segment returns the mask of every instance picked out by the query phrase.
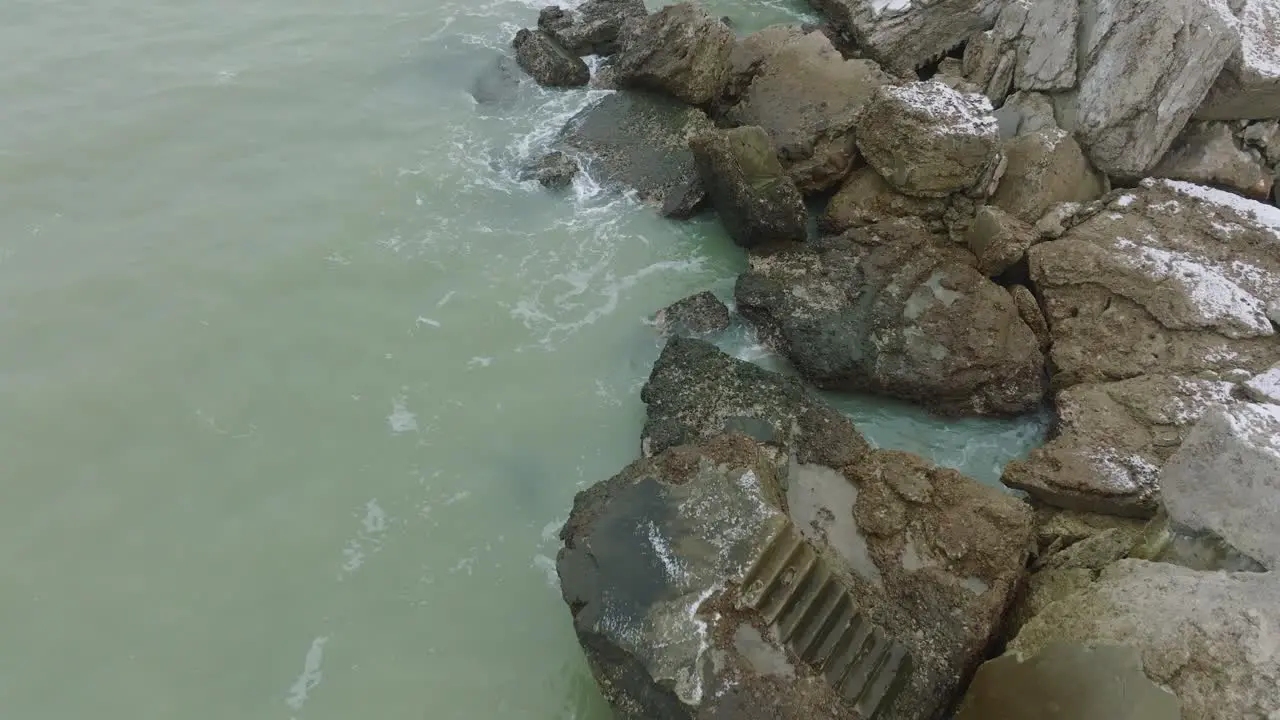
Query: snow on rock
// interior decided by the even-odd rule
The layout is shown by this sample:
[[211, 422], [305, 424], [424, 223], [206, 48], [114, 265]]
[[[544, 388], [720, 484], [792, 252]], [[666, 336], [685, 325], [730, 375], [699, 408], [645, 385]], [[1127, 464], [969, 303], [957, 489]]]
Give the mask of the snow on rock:
[[1262, 403], [1280, 404], [1280, 366], [1272, 368], [1265, 372], [1258, 375], [1243, 383], [1244, 392], [1254, 401]]
[[959, 46], [975, 34], [991, 28], [1004, 3], [1000, 0], [810, 0], [810, 4], [820, 11], [835, 28], [852, 38], [857, 48], [893, 71], [906, 75], [952, 48]]
[[1280, 0], [1243, 0], [1239, 25], [1240, 43], [1197, 113], [1197, 117], [1218, 120], [1275, 118], [1280, 115]]
[[1041, 297], [1054, 341], [1050, 359], [1058, 387], [1158, 373], [1193, 375], [1215, 373], [1226, 379], [1232, 372], [1260, 373], [1280, 359], [1280, 346], [1268, 309], [1280, 299], [1280, 210], [1232, 194], [1179, 181], [1147, 180], [1134, 190], [1116, 193], [1105, 209], [1071, 228], [1058, 240], [1033, 246], [1028, 253], [1031, 276]]

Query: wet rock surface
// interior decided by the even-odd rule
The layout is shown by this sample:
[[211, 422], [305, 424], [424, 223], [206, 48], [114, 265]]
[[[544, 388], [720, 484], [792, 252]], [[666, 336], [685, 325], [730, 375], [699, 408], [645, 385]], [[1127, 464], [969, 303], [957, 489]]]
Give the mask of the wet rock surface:
[[810, 392], [797, 379], [770, 372], [751, 363], [729, 356], [708, 342], [674, 337], [666, 344], [640, 396], [647, 407], [647, 419], [642, 433], [641, 450], [647, 458], [676, 445], [694, 443], [725, 433], [741, 433], [797, 457], [802, 461], [843, 467], [860, 459], [870, 448], [848, 419], [832, 409]]
[[728, 234], [739, 246], [750, 248], [783, 243], [804, 242], [808, 233], [808, 213], [799, 190], [783, 169], [771, 140], [763, 128], [747, 126], [726, 130], [707, 131], [692, 137], [689, 142], [702, 183]]
[[1239, 42], [1235, 20], [1225, 0], [1122, 0], [1094, 6], [1081, 6], [1079, 46], [1088, 50], [1080, 56], [1077, 88], [1056, 97], [1057, 115], [1063, 128], [1076, 134], [1096, 168], [1115, 178], [1138, 178], [1144, 176], [1161, 158], [1193, 113], [1197, 110]]
[[571, 119], [561, 133], [560, 142], [591, 157], [590, 171], [596, 179], [606, 184], [634, 189], [641, 199], [661, 206], [674, 199], [682, 201], [668, 206], [667, 213], [689, 210], [700, 202], [704, 194], [697, 173], [693, 156], [687, 145], [688, 137], [711, 127], [711, 121], [702, 111], [682, 105], [656, 94], [634, 91], [620, 91], [606, 96]]
[[1239, 573], [1199, 572], [1169, 564], [1127, 559], [1108, 567], [1094, 583], [1064, 601], [1052, 603], [1021, 630], [1009, 647], [1009, 652], [1030, 656], [1057, 642], [1130, 646], [1140, 650], [1146, 675], [1176, 694], [1184, 717], [1223, 720], [1238, 718], [1263, 718], [1280, 711], [1280, 655], [1273, 651], [1280, 639], [1280, 605], [1273, 600], [1280, 595], [1280, 575], [1273, 573]]
[[568, 87], [586, 85], [590, 78], [589, 68], [580, 58], [567, 50], [552, 36], [540, 30], [523, 29], [518, 31], [512, 43], [516, 60], [520, 67], [541, 85], [552, 87]]
[[921, 197], [944, 197], [956, 192], [986, 197], [992, 191], [1004, 170], [1004, 157], [1001, 150], [998, 126], [989, 103], [980, 96], [961, 94], [941, 83], [930, 81], [879, 88], [869, 99], [857, 122], [857, 146], [866, 160], [891, 186], [906, 194]]
[[737, 77], [750, 77], [738, 103], [724, 111], [729, 124], [764, 127], [775, 144], [784, 166], [803, 192], [812, 193], [835, 187], [852, 168], [857, 152], [854, 143], [854, 127], [859, 110], [877, 88], [894, 81], [873, 62], [866, 60], [846, 60], [823, 33], [814, 31], [796, 38], [780, 32], [767, 35], [758, 32], [757, 39], [735, 56], [735, 68], [745, 68]]
[[1183, 717], [1176, 696], [1154, 684], [1144, 673], [1141, 653], [1136, 648], [1116, 646], [1089, 647], [1083, 643], [1051, 643], [1030, 658], [1006, 655], [987, 662], [978, 670], [955, 720], [1092, 720], [1096, 718], [1119, 720], [1179, 720]]
[[1161, 498], [1171, 520], [1193, 530], [1208, 530], [1270, 570], [1280, 569], [1280, 405], [1240, 403], [1205, 414], [1161, 471]]
[[708, 106], [719, 97], [728, 79], [730, 54], [734, 43], [734, 34], [730, 28], [694, 4], [686, 2], [667, 6], [652, 15], [629, 19], [623, 26], [618, 41], [620, 49], [616, 58], [618, 80], [624, 86], [662, 92], [693, 106]]
[[1038, 500], [1059, 507], [1124, 516], [1149, 517], [1155, 514], [1159, 500], [1159, 473], [1161, 465], [1177, 449], [1200, 417], [1216, 406], [1233, 402], [1231, 382], [1164, 375], [1148, 375], [1117, 382], [1079, 384], [1058, 393], [1054, 401], [1060, 418], [1056, 434], [1044, 447], [1032, 450], [1027, 458], [1008, 463], [1001, 479], [1006, 485], [1027, 492]]
[[739, 277], [735, 292], [739, 310], [759, 327], [768, 341], [789, 358], [806, 378], [823, 388], [875, 392], [916, 401], [939, 413], [954, 415], [997, 415], [1022, 413], [1039, 405], [1044, 391], [1043, 360], [1035, 335], [1020, 318], [1011, 296], [976, 270], [971, 254], [944, 246], [922, 224], [902, 221], [855, 231], [798, 249], [752, 258], [750, 270]]
[[578, 161], [561, 151], [554, 151], [543, 156], [537, 161], [522, 171], [521, 177], [525, 180], [535, 180], [548, 189], [563, 189], [572, 184], [573, 179], [579, 171]]
[[715, 295], [708, 291], [703, 291], [678, 301], [659, 311], [654, 320], [664, 336], [680, 336], [698, 338], [711, 336], [722, 332], [728, 328], [730, 323], [730, 311]]
[[610, 55], [617, 51], [617, 39], [623, 24], [630, 18], [646, 16], [647, 12], [643, 0], [589, 0], [571, 9], [566, 9], [553, 5], [540, 11], [537, 26], [556, 39], [570, 52], [579, 56], [592, 55]]

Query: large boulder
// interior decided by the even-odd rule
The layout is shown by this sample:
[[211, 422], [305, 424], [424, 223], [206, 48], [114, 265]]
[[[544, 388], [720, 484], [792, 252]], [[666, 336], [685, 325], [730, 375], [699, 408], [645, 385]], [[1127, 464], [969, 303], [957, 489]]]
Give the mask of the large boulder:
[[1172, 565], [1129, 559], [1113, 564], [1090, 586], [1064, 600], [1051, 604], [1021, 630], [1009, 647], [1009, 653], [1029, 657], [1059, 642], [1130, 646], [1140, 650], [1146, 675], [1178, 696], [1184, 718], [1191, 720], [1232, 720], [1276, 717], [1280, 710], [1280, 633], [1280, 574], [1200, 572]]
[[742, 51], [735, 64], [755, 68], [738, 104], [726, 110], [725, 117], [730, 124], [763, 127], [774, 141], [783, 164], [804, 193], [816, 193], [833, 187], [848, 174], [855, 160], [854, 127], [858, 112], [875, 89], [894, 81], [876, 63], [866, 60], [846, 60], [823, 33], [815, 31], [798, 38], [765, 37], [754, 43], [755, 51]]
[[[560, 142], [593, 158], [589, 168], [595, 178], [606, 184], [633, 189], [642, 200], [669, 208], [696, 205], [703, 195], [693, 156], [688, 147], [688, 137], [712, 127], [710, 119], [701, 111], [653, 94], [633, 91], [622, 91], [609, 94], [570, 119], [561, 134]], [[683, 203], [672, 203], [673, 199], [685, 200], [688, 195], [693, 195]]]
[[1197, 118], [1222, 120], [1275, 118], [1280, 115], [1280, 39], [1280, 3], [1275, 0], [1234, 0], [1243, 6], [1238, 14], [1239, 43], [1196, 114]]
[[566, 50], [555, 38], [541, 30], [520, 29], [512, 41], [517, 64], [541, 85], [552, 87], [568, 87], [585, 85], [590, 79], [590, 70], [580, 58]]
[[914, 71], [951, 49], [960, 46], [975, 34], [991, 28], [1003, 4], [998, 0], [809, 0], [841, 33], [852, 38], [852, 45], [902, 76], [914, 75]]
[[1065, 129], [1076, 134], [1096, 167], [1109, 176], [1128, 179], [1142, 177], [1158, 162], [1205, 97], [1238, 43], [1235, 19], [1226, 0], [1116, 0], [1109, 3], [1081, 3], [1078, 42], [1083, 51], [1079, 58], [1078, 88], [1057, 96], [1058, 117]]
[[801, 193], [782, 167], [772, 142], [763, 128], [751, 126], [724, 130], [711, 130], [695, 136], [689, 142], [702, 183], [728, 234], [740, 247], [751, 248], [779, 243], [802, 242], [807, 238], [808, 215]]
[[736, 41], [730, 54], [729, 75], [720, 100], [721, 109], [725, 110], [737, 103], [755, 78], [776, 53], [786, 46], [808, 34], [805, 30], [794, 25], [783, 24], [769, 26], [740, 38]]
[[579, 494], [561, 536], [565, 543], [557, 562], [562, 590], [593, 673], [621, 718], [835, 719], [853, 717], [940, 717], [966, 676], [980, 663], [1020, 578], [1029, 536], [1029, 513], [1021, 502], [904, 453], [879, 452], [842, 472], [821, 465], [777, 465], [777, 451], [738, 434], [673, 448], [634, 463], [613, 478]]
[[1070, 134], [1055, 126], [1021, 134], [1004, 143], [1004, 152], [1007, 158], [1007, 166], [999, 185], [990, 199], [991, 204], [998, 206], [1024, 222], [1035, 223], [1056, 204], [1067, 202], [1083, 203], [1098, 199], [1106, 190], [1106, 179], [1093, 169], [1080, 147]]
[[1251, 400], [1261, 403], [1280, 404], [1280, 366], [1276, 366], [1263, 373], [1257, 375], [1242, 384], [1243, 391]]
[[1210, 531], [1270, 570], [1280, 570], [1280, 405], [1241, 403], [1205, 414], [1161, 471], [1161, 498], [1171, 520], [1190, 529]]
[[[1025, 135], [1048, 129], [1057, 129], [1052, 101], [1046, 94], [1020, 91], [1008, 97], [1005, 103], [993, 112], [999, 125], [1002, 138], [1008, 140], [1019, 135]], [[1006, 145], [1006, 153], [1010, 152], [1010, 148]], [[1014, 158], [1010, 158], [1011, 165]]]
[[950, 415], [1009, 415], [1031, 410], [1039, 404], [1045, 389], [1043, 358], [1033, 331], [1021, 320], [1010, 294], [977, 271], [971, 254], [945, 246], [920, 223], [904, 220], [859, 230], [793, 250], [751, 258], [750, 270], [739, 277], [735, 292], [739, 311], [758, 326], [767, 340], [791, 360], [803, 376], [823, 388], [874, 392], [916, 401], [937, 412]]
[[965, 46], [964, 67], [966, 76], [981, 87], [995, 105], [1001, 104], [1010, 90], [1063, 91], [1075, 86], [1077, 69], [1077, 49], [1075, 41], [1079, 19], [1079, 8], [1077, 2], [1057, 2], [1053, 0], [1011, 0], [1003, 5], [992, 29], [974, 36]]
[[1152, 171], [1153, 176], [1234, 189], [1248, 196], [1264, 201], [1270, 198], [1274, 177], [1258, 150], [1241, 147], [1229, 125], [1222, 122], [1192, 122], [1184, 129], [1170, 151]]
[[956, 192], [983, 198], [990, 194], [1004, 169], [998, 125], [989, 102], [982, 96], [958, 93], [940, 82], [928, 81], [878, 88], [867, 102], [857, 122], [856, 140], [858, 148], [869, 164], [891, 185], [905, 194], [922, 197], [944, 197]]
[[1255, 375], [1280, 360], [1280, 347], [1267, 305], [1280, 301], [1280, 259], [1275, 250], [1280, 240], [1280, 210], [1221, 191], [1175, 181], [1147, 180], [1136, 190], [1114, 194], [1104, 209], [1071, 228], [1058, 240], [1037, 244], [1028, 251], [1029, 269], [1054, 337], [1050, 357], [1057, 387], [1131, 377], [1146, 373], [1192, 375], [1212, 372], [1224, 377], [1241, 371]]
[[841, 467], [858, 461], [870, 448], [849, 420], [809, 392], [797, 378], [782, 376], [728, 355], [705, 341], [676, 337], [667, 342], [640, 395], [647, 408], [647, 419], [642, 432], [641, 449], [643, 456], [651, 457], [677, 445], [698, 443], [725, 433], [742, 433], [778, 449], [783, 457], [795, 456], [802, 462]]
[[896, 191], [872, 167], [864, 166], [854, 170], [830, 199], [824, 213], [819, 219], [820, 230], [829, 234], [838, 234], [848, 229], [872, 225], [897, 218], [916, 217], [926, 220], [932, 229], [941, 230], [949, 204], [945, 198], [924, 198], [907, 195]]
[[665, 7], [657, 13], [627, 20], [618, 39], [620, 49], [616, 59], [618, 80], [624, 86], [660, 91], [694, 106], [708, 106], [718, 98], [728, 79], [730, 54], [734, 44], [734, 33], [729, 27], [693, 3], [685, 2]]
[[966, 233], [966, 243], [978, 260], [977, 270], [990, 277], [998, 276], [1024, 259], [1027, 250], [1040, 239], [1034, 228], [995, 206], [982, 206], [977, 211]]
[[1002, 480], [1006, 485], [1029, 493], [1038, 500], [1059, 507], [1123, 516], [1149, 517], [1155, 514], [1159, 501], [1159, 468], [1179, 446], [1200, 417], [1215, 407], [1232, 401], [1232, 382], [1170, 376], [1148, 375], [1117, 382], [1080, 384], [1059, 392], [1055, 400], [1060, 421], [1055, 436], [1045, 446], [1032, 450], [1027, 458], [1013, 461], [1005, 467]]
[[617, 51], [617, 38], [625, 21], [631, 18], [645, 16], [647, 11], [643, 0], [588, 0], [570, 10], [554, 5], [541, 9], [538, 19], [538, 27], [557, 39], [568, 51], [580, 56], [591, 55], [610, 55]]
[[984, 663], [975, 676], [955, 720], [1044, 720], [1048, 718], [1083, 720], [1106, 718], [1113, 720], [1182, 720], [1178, 699], [1144, 675], [1141, 655], [1136, 649], [1116, 646], [1091, 647], [1078, 643], [1051, 643], [1032, 657], [1005, 655]]

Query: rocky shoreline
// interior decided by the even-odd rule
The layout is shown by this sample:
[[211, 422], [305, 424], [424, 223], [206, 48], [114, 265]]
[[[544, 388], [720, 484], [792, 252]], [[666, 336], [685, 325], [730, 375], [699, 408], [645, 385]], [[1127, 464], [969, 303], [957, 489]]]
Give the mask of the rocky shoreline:
[[[648, 411], [637, 461], [577, 496], [557, 562], [562, 591], [593, 674], [620, 718], [1029, 719], [1036, 718], [1280, 719], [1280, 209], [1274, 205], [1280, 162], [1280, 0], [1120, 0], [1104, 3], [1039, 0], [810, 0], [827, 21], [822, 27], [774, 26], [743, 36], [693, 2], [648, 12], [642, 0], [589, 0], [571, 9], [549, 7], [512, 41], [517, 65], [544, 86], [616, 88], [567, 124], [554, 151], [527, 172], [549, 189], [565, 188], [583, 162], [601, 182], [629, 189], [672, 219], [713, 210], [750, 261], [733, 290], [736, 310], [804, 379], [784, 377], [726, 355], [705, 341], [730, 324], [730, 310], [705, 292], [658, 313], [668, 341], [641, 395]], [[872, 449], [853, 424], [808, 387], [903, 398], [943, 416], [1014, 416], [1052, 402], [1059, 421], [1049, 442], [1004, 470], [1005, 493], [908, 453]], [[607, 57], [593, 75], [583, 57]]]

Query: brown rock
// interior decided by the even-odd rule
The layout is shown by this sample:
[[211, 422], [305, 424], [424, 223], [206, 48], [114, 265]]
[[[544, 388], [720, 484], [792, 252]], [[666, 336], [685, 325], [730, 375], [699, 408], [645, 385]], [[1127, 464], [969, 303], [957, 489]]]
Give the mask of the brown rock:
[[1269, 198], [1274, 180], [1273, 174], [1257, 151], [1240, 147], [1230, 127], [1226, 123], [1196, 122], [1188, 125], [1174, 143], [1172, 148], [1152, 171], [1153, 176], [1224, 187], [1236, 190], [1245, 195], [1264, 201]]
[[868, 226], [895, 218], [918, 217], [930, 222], [932, 228], [941, 229], [941, 221], [947, 209], [947, 200], [938, 198], [920, 198], [899, 193], [889, 186], [874, 169], [866, 166], [854, 170], [830, 201], [825, 212], [819, 221], [821, 230], [829, 234], [837, 234], [851, 228]]
[[1047, 323], [1037, 301], [1029, 289], [1021, 285], [1014, 285], [1009, 288], [1019, 316], [1035, 335], [1039, 347], [1042, 353], [1048, 353], [1051, 343], [1051, 337]]
[[966, 235], [966, 243], [978, 260], [978, 270], [991, 277], [997, 276], [1023, 260], [1028, 249], [1041, 239], [1039, 234], [1030, 226], [995, 206], [981, 206], [977, 211]]
[[1106, 190], [1104, 178], [1093, 169], [1079, 146], [1069, 133], [1057, 128], [1049, 128], [1016, 137], [1004, 144], [1004, 151], [1008, 158], [1008, 165], [999, 186], [990, 199], [990, 203], [999, 207], [1027, 223], [1035, 223], [1055, 204], [1066, 202], [1088, 202], [1102, 195]]
[[616, 58], [618, 81], [625, 86], [664, 92], [686, 103], [697, 106], [708, 106], [719, 97], [728, 80], [730, 54], [734, 44], [734, 35], [731, 29], [694, 4], [684, 2], [665, 7], [654, 14], [626, 20], [618, 39], [620, 50]]

